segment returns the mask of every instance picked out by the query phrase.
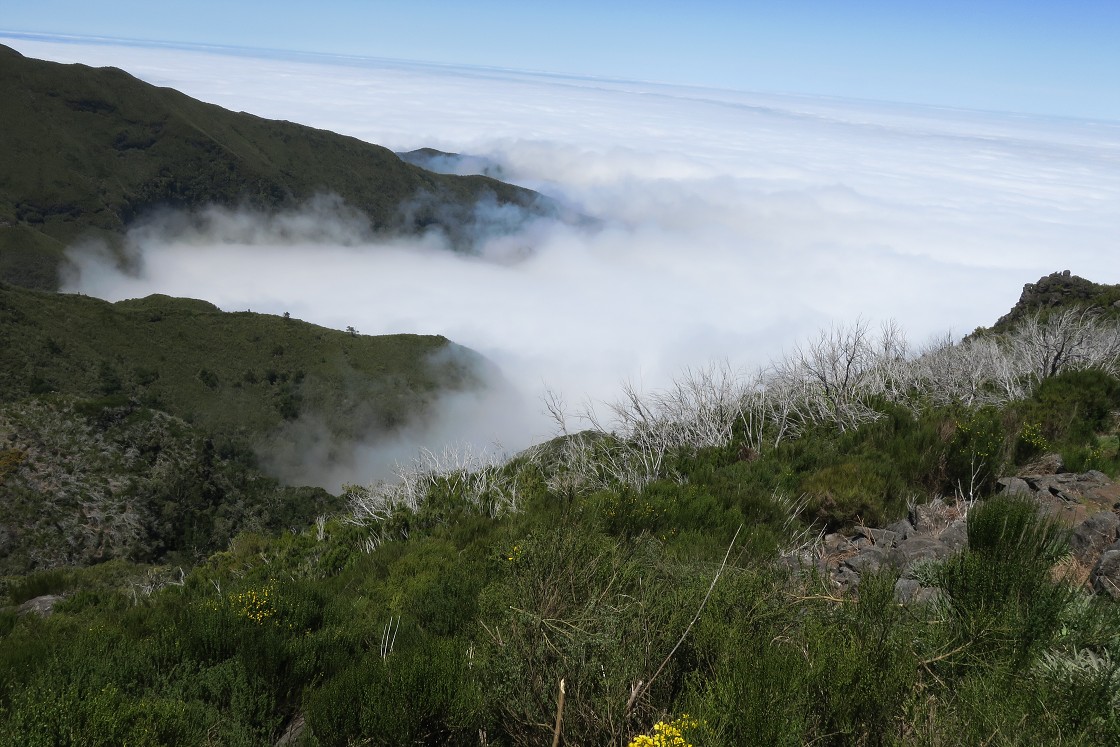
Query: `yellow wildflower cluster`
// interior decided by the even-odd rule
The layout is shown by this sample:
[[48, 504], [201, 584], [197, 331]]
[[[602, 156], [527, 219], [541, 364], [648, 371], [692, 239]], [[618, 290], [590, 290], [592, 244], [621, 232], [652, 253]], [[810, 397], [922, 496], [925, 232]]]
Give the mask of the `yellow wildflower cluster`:
[[1020, 435], [1021, 440], [1026, 444], [1038, 451], [1046, 451], [1050, 449], [1050, 446], [1042, 431], [1041, 424], [1035, 423], [1028, 423], [1023, 428]]
[[276, 613], [272, 591], [268, 586], [259, 591], [253, 589], [237, 594], [232, 595], [230, 599], [231, 605], [238, 615], [262, 625], [269, 619], [274, 617]]
[[506, 554], [507, 560], [512, 562], [520, 559], [522, 555], [522, 549], [519, 545], [515, 544]]
[[700, 722], [686, 713], [669, 722], [659, 721], [653, 727], [651, 734], [647, 735], [640, 735], [631, 740], [628, 747], [694, 747], [685, 737], [685, 732], [700, 726]]

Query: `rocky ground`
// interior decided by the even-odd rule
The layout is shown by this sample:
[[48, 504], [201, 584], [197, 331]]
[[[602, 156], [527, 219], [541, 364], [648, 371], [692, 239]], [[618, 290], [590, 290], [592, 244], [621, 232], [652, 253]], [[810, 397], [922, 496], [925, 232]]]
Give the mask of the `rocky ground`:
[[[938, 499], [911, 507], [908, 517], [881, 528], [859, 527], [849, 533], [827, 534], [813, 551], [787, 561], [827, 574], [835, 590], [842, 592], [858, 587], [861, 576], [891, 565], [901, 572], [894, 591], [900, 602], [929, 601], [938, 591], [928, 584], [922, 570], [929, 561], [944, 559], [968, 547], [966, 520], [970, 504], [966, 499]], [[1002, 493], [1028, 496], [1039, 503], [1040, 510], [1070, 528], [1070, 553], [1053, 571], [1075, 583], [1120, 600], [1120, 485], [1101, 472], [1067, 473], [1059, 455], [1049, 454], [1021, 470], [1018, 475], [1005, 477], [997, 482]]]

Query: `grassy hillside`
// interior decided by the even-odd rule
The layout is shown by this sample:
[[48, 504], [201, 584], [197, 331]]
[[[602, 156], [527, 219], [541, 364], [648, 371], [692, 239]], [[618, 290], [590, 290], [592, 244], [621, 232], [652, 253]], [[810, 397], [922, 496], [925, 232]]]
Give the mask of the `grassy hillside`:
[[[564, 436], [502, 464], [454, 452], [418, 461], [396, 483], [350, 488], [345, 511], [293, 531], [245, 531], [194, 567], [116, 562], [1, 579], [9, 607], [0, 610], [0, 744], [297, 744], [550, 745], [558, 729], [562, 744], [725, 746], [756, 745], [1101, 745], [1120, 743], [1120, 593], [1089, 593], [1089, 571], [1065, 528], [1041, 513], [1034, 498], [999, 495], [996, 477], [1018, 473], [1044, 452], [1059, 452], [1070, 469], [1120, 473], [1120, 328], [1074, 312], [907, 356], [895, 331], [876, 338], [861, 327], [833, 329], [774, 364], [761, 381], [716, 370], [694, 370], [665, 392], [624, 392], [613, 422]], [[933, 496], [956, 521], [961, 549], [901, 568], [883, 546], [882, 524], [921, 546], [922, 503]], [[111, 445], [118, 439], [158, 439], [176, 423], [131, 414], [91, 420], [107, 430], [96, 448], [66, 452], [87, 461], [140, 458]], [[861, 565], [858, 586], [837, 584], [827, 563], [867, 558], [878, 549], [881, 566]], [[187, 495], [185, 517], [223, 516], [208, 487]], [[1070, 354], [1058, 368], [1035, 368], [1032, 355], [1048, 345]], [[50, 618], [16, 613], [16, 605], [57, 594]], [[1115, 517], [1104, 511], [1099, 519], [1098, 553], [1120, 533]], [[166, 466], [207, 464], [204, 449], [170, 454]], [[822, 360], [842, 360], [851, 386], [837, 388]], [[862, 550], [837, 548], [836, 528], [859, 540]], [[896, 594], [909, 583], [930, 592], [903, 602]], [[213, 467], [194, 485], [221, 484]], [[1098, 556], [1116, 565], [1120, 548]], [[1056, 334], [1074, 324], [1075, 340]]]
[[112, 238], [145, 212], [160, 206], [191, 208], [213, 204], [275, 209], [293, 206], [320, 193], [334, 193], [368, 217], [372, 231], [414, 231], [434, 224], [455, 236], [472, 226], [472, 208], [480, 200], [547, 210], [538, 194], [485, 177], [442, 176], [404, 162], [389, 150], [351, 138], [284, 121], [273, 121], [199, 102], [173, 90], [149, 85], [118, 69], [59, 64], [26, 58], [10, 48], [0, 46], [0, 129], [5, 145], [0, 151], [0, 281], [47, 289], [57, 287], [57, 269], [66, 245], [87, 234]]
[[211, 433], [254, 445], [264, 441], [286, 422], [303, 416], [314, 418], [339, 438], [354, 438], [391, 429], [423, 415], [425, 407], [439, 391], [475, 386], [482, 358], [439, 337], [410, 335], [366, 336], [326, 329], [294, 319], [246, 312], [224, 313], [208, 302], [157, 296], [111, 304], [91, 297], [50, 293], [0, 285], [0, 400], [9, 401], [54, 392], [84, 398], [132, 399], [193, 423]]
[[192, 564], [227, 545], [237, 533], [248, 530], [277, 531], [306, 524], [310, 518], [340, 506], [338, 499], [317, 488], [286, 487], [256, 469], [254, 454], [233, 441], [214, 438], [205, 431], [163, 412], [132, 402], [50, 395], [0, 404], [0, 576], [59, 566], [86, 566], [114, 560]]
[[0, 505], [0, 571], [19, 572], [62, 564], [82, 565], [118, 557], [139, 560], [187, 558], [222, 547], [240, 530], [301, 525], [335, 501], [323, 491], [286, 488], [260, 471], [258, 463], [298, 480], [303, 449], [314, 448], [317, 461], [330, 461], [332, 446], [392, 433], [398, 427], [422, 422], [439, 394], [480, 386], [482, 358], [439, 337], [407, 335], [373, 337], [326, 329], [290, 318], [250, 313], [224, 313], [204, 301], [155, 296], [113, 304], [91, 298], [0, 285]]

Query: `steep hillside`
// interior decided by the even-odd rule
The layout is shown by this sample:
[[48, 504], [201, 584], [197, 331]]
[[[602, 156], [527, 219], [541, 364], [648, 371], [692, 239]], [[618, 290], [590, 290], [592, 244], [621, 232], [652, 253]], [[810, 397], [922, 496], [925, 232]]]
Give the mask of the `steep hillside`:
[[339, 500], [320, 489], [283, 486], [255, 468], [255, 456], [229, 439], [214, 439], [207, 431], [163, 412], [122, 399], [85, 400], [70, 396], [51, 395], [0, 404], [0, 576], [59, 566], [86, 566], [118, 558], [138, 562], [192, 563], [226, 546], [237, 533], [250, 530], [278, 531], [303, 525], [321, 512], [338, 509]]
[[14, 401], [36, 394], [55, 393], [79, 397], [131, 399], [192, 422], [213, 433], [256, 444], [287, 422], [301, 417], [314, 418], [339, 438], [352, 438], [394, 428], [423, 415], [424, 409], [439, 391], [477, 386], [481, 357], [440, 337], [410, 335], [366, 336], [326, 329], [294, 319], [246, 312], [226, 313], [203, 301], [156, 296], [112, 304], [86, 296], [50, 293], [0, 285], [0, 401]]
[[0, 286], [0, 572], [18, 572], [61, 564], [82, 565], [117, 557], [144, 560], [191, 557], [218, 549], [240, 530], [303, 525], [334, 500], [321, 490], [286, 488], [260, 471], [258, 461], [273, 472], [299, 481], [304, 450], [315, 448], [315, 461], [329, 463], [334, 447], [393, 433], [398, 427], [423, 422], [441, 393], [480, 387], [486, 361], [441, 337], [406, 335], [372, 337], [326, 329], [293, 319], [250, 313], [223, 313], [208, 302], [156, 296], [111, 304], [94, 298]]
[[[502, 462], [459, 451], [428, 455], [400, 469], [401, 481], [346, 489], [347, 511], [278, 532], [248, 531], [222, 542], [232, 521], [267, 531], [251, 501], [231, 502], [236, 456], [176, 437], [186, 426], [170, 417], [49, 395], [7, 413], [16, 444], [0, 452], [0, 478], [47, 485], [39, 514], [17, 501], [20, 552], [45, 538], [66, 550], [139, 547], [127, 557], [152, 558], [146, 527], [182, 547], [157, 568], [115, 561], [0, 580], [0, 744], [346, 745], [778, 745], [1120, 745], [1120, 520], [1114, 511], [1120, 468], [1120, 324], [1071, 311], [910, 356], [897, 329], [876, 336], [863, 324], [826, 330], [753, 379], [725, 368], [693, 369], [663, 392], [623, 391], [613, 418]], [[1072, 323], [1075, 347], [1057, 368], [1031, 362], [1041, 347], [1067, 348]], [[178, 564], [203, 535], [223, 547], [199, 563]], [[91, 494], [131, 520], [109, 535]], [[35, 444], [34, 432], [60, 434], [54, 454]], [[88, 479], [115, 462], [123, 484]], [[276, 500], [278, 508], [311, 505], [314, 495]], [[177, 302], [199, 318], [215, 313], [194, 302]], [[141, 494], [153, 495], [149, 510], [135, 511]]]
[[1094, 309], [1108, 317], [1120, 317], [1120, 285], [1100, 284], [1072, 274], [1067, 270], [1041, 277], [1037, 282], [1026, 284], [1019, 299], [1009, 312], [998, 320], [992, 327], [992, 331], [1005, 332], [1029, 315], [1038, 313], [1045, 316], [1054, 311], [1073, 307]]
[[550, 209], [538, 194], [482, 176], [443, 176], [406, 163], [386, 149], [351, 138], [285, 121], [272, 121], [197, 101], [176, 91], [147, 84], [118, 69], [59, 64], [27, 58], [0, 45], [0, 128], [5, 146], [0, 150], [0, 280], [31, 287], [57, 288], [57, 269], [67, 244], [90, 232], [110, 239], [147, 211], [162, 206], [190, 208], [213, 204], [275, 209], [293, 206], [322, 193], [335, 194], [369, 218], [371, 232], [412, 231], [438, 225], [462, 243], [475, 228], [474, 205], [481, 200], [543, 212]]

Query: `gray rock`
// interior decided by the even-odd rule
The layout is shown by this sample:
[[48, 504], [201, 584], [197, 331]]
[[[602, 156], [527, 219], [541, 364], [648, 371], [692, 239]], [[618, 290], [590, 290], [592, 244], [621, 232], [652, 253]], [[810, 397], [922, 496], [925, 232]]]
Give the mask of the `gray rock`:
[[1060, 454], [1054, 453], [1049, 453], [1041, 456], [1033, 462], [1022, 467], [1019, 472], [1019, 476], [1028, 475], [1054, 475], [1065, 472], [1066, 468], [1063, 460]]
[[927, 587], [920, 587], [911, 601], [916, 604], [937, 605], [944, 603], [944, 596], [941, 590], [937, 588]]
[[834, 583], [842, 589], [850, 589], [859, 586], [860, 577], [859, 573], [846, 566], [842, 566], [833, 574], [832, 579]]
[[297, 714], [287, 725], [281, 735], [274, 744], [274, 747], [290, 747], [302, 743], [306, 729], [305, 719], [303, 714]]
[[891, 551], [892, 562], [905, 573], [918, 562], [943, 559], [951, 553], [951, 549], [941, 542], [930, 537], [918, 536], [913, 536], [897, 544]]
[[922, 587], [917, 580], [905, 578], [900, 578], [896, 583], [894, 589], [894, 596], [897, 601], [904, 604], [912, 601]]
[[910, 512], [909, 520], [917, 534], [934, 534], [945, 528], [956, 515], [955, 510], [949, 506], [939, 497], [927, 503], [915, 505]]
[[1000, 486], [999, 494], [1010, 495], [1030, 495], [1034, 492], [1030, 485], [1024, 479], [1017, 477], [1004, 477], [997, 480], [997, 485]]
[[1114, 599], [1120, 599], [1120, 549], [1113, 545], [1103, 553], [1091, 571], [1090, 580], [1093, 589], [1099, 593], [1106, 593]]
[[907, 519], [902, 519], [886, 526], [884, 531], [892, 532], [896, 535], [894, 543], [905, 539], [915, 531], [913, 526]]
[[967, 527], [967, 523], [965, 519], [957, 519], [938, 535], [937, 539], [951, 551], [960, 551], [966, 548], [968, 544]]
[[902, 539], [896, 532], [889, 529], [870, 529], [871, 539], [877, 547], [891, 548], [898, 540]]
[[64, 598], [59, 595], [43, 595], [29, 600], [20, 605], [17, 609], [17, 614], [21, 615], [32, 614], [36, 614], [42, 617], [49, 617], [53, 612], [53, 607]]
[[883, 566], [891, 561], [889, 549], [875, 546], [868, 546], [858, 554], [844, 561], [842, 566], [852, 570], [860, 574], [877, 572]]
[[1070, 537], [1070, 548], [1076, 558], [1083, 563], [1090, 562], [1120, 537], [1120, 517], [1111, 511], [1101, 511], [1090, 516], [1075, 527]]

